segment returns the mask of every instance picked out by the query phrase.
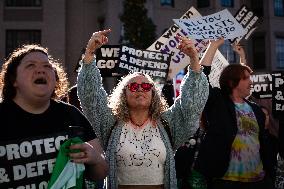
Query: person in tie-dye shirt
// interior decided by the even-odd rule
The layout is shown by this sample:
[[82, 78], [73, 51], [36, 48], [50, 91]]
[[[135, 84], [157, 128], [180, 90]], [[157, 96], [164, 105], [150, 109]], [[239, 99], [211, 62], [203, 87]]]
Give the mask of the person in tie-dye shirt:
[[[250, 91], [252, 83], [250, 76], [252, 71], [249, 66], [242, 64], [229, 64], [221, 73], [219, 80], [220, 88], [214, 87], [210, 87], [209, 97], [204, 110], [204, 115], [208, 126], [206, 135], [200, 147], [199, 154], [194, 168], [206, 177], [209, 182], [208, 189], [248, 189], [252, 188], [263, 189], [269, 189], [273, 187], [271, 179], [273, 163], [269, 145], [269, 134], [265, 129], [265, 115], [258, 105], [247, 100], [250, 95]], [[210, 73], [211, 66], [213, 58], [218, 47], [224, 43], [223, 38], [215, 41], [211, 41], [207, 50], [202, 58], [201, 63], [204, 68], [204, 72], [208, 71]]]

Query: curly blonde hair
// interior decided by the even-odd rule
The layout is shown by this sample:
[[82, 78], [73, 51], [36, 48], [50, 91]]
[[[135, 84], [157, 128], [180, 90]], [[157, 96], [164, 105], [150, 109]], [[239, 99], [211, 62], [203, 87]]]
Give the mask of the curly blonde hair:
[[17, 75], [17, 69], [19, 65], [20, 65], [23, 58], [28, 54], [32, 52], [40, 52], [44, 54], [48, 57], [50, 63], [51, 63], [55, 73], [57, 82], [53, 93], [51, 97], [53, 99], [59, 100], [62, 97], [67, 93], [69, 85], [66, 72], [64, 70], [62, 65], [56, 60], [52, 58], [53, 57], [48, 54], [48, 49], [36, 44], [31, 44], [33, 45], [24, 45], [21, 47], [13, 51], [3, 65], [2, 68], [0, 75], [0, 94], [1, 100], [12, 100], [16, 95], [16, 90], [14, 86], [13, 85], [16, 79]]
[[129, 111], [127, 104], [126, 97], [126, 87], [130, 80], [138, 76], [143, 76], [148, 79], [148, 80], [152, 85], [153, 83], [152, 94], [152, 99], [150, 107], [150, 113], [152, 120], [157, 120], [161, 114], [163, 112], [168, 109], [168, 105], [164, 97], [161, 93], [157, 86], [155, 84], [153, 80], [149, 75], [139, 72], [136, 72], [129, 74], [122, 78], [113, 91], [109, 97], [108, 104], [114, 114], [117, 118], [127, 122], [128, 121], [130, 120], [130, 116]]

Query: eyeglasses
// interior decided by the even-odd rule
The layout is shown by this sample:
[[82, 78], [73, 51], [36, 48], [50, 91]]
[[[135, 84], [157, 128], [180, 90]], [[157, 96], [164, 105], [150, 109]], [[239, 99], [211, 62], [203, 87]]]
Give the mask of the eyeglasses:
[[153, 84], [149, 83], [143, 83], [139, 84], [135, 82], [131, 83], [127, 85], [129, 90], [132, 92], [134, 92], [138, 91], [139, 87], [141, 86], [143, 92], [147, 92], [151, 90], [153, 86]]

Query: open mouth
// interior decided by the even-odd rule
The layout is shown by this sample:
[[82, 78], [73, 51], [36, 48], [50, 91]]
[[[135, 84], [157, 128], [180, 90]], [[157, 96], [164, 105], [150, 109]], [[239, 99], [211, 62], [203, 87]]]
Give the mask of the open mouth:
[[47, 82], [45, 78], [39, 78], [35, 80], [34, 83], [37, 84], [47, 84]]

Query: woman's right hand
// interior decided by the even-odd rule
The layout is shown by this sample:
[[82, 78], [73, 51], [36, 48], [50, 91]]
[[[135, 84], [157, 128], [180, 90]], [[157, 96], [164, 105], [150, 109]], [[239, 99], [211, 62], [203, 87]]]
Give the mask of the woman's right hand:
[[108, 41], [107, 34], [110, 33], [111, 30], [109, 29], [107, 30], [99, 31], [92, 34], [92, 35], [88, 42], [85, 53], [84, 59], [84, 63], [89, 64], [93, 61], [94, 57], [94, 55], [95, 51], [103, 45], [105, 45]]

